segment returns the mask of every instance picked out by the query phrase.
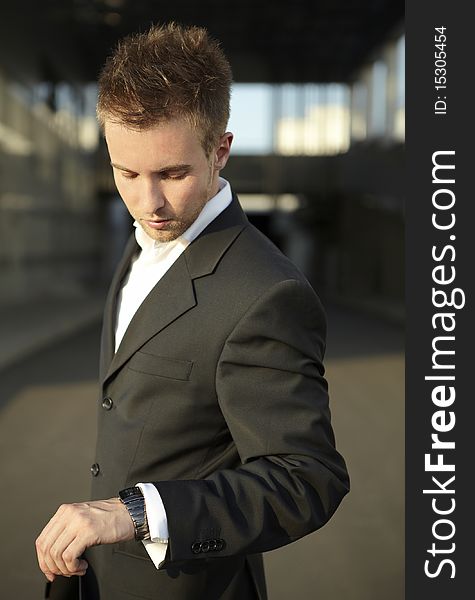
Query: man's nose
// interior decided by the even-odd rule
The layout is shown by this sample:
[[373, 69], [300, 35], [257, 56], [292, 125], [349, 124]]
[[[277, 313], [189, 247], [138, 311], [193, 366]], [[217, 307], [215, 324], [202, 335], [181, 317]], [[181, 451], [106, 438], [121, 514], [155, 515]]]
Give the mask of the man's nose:
[[147, 179], [144, 184], [144, 188], [142, 192], [142, 198], [144, 205], [145, 212], [152, 214], [161, 209], [166, 204], [166, 199], [159, 182], [155, 179]]

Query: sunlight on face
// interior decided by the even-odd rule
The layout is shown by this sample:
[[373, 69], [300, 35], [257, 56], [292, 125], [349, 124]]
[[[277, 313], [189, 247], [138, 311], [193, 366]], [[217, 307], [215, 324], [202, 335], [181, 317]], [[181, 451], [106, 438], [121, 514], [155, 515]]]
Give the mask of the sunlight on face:
[[105, 135], [118, 191], [132, 216], [152, 239], [162, 242], [174, 240], [186, 231], [196, 219], [208, 200], [217, 193], [219, 169], [223, 167], [228, 156], [232, 135], [228, 134], [228, 142], [207, 157], [197, 131], [184, 120], [170, 120], [144, 130], [132, 130], [121, 124], [106, 120]]

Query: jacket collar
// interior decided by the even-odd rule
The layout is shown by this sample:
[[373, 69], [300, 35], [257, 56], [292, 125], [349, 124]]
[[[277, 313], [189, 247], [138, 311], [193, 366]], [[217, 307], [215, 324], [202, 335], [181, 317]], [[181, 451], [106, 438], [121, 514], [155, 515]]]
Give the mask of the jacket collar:
[[186, 249], [152, 290], [134, 315], [115, 355], [113, 349], [116, 298], [133, 256], [139, 250], [134, 235], [130, 240], [114, 276], [106, 302], [102, 342], [100, 376], [103, 384], [144, 344], [173, 321], [196, 305], [196, 299], [193, 280], [212, 274], [222, 257], [243, 229], [249, 222], [234, 194], [233, 199], [229, 206], [208, 225], [205, 229]]

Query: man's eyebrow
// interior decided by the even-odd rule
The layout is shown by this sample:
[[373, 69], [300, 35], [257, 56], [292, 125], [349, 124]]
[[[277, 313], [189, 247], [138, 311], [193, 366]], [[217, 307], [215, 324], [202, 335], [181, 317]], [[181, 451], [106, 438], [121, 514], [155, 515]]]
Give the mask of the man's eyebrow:
[[[193, 167], [189, 164], [184, 164], [178, 163], [170, 165], [164, 167], [159, 170], [155, 171], [155, 173], [160, 174], [169, 172], [189, 170]], [[134, 173], [136, 172], [124, 166], [111, 162], [111, 166], [120, 170], [125, 171], [130, 173]]]
[[128, 169], [128, 168], [118, 164], [114, 163], [111, 161], [110, 163], [112, 167], [116, 168], [120, 170], [126, 171], [132, 173], [134, 173], [135, 172], [130, 169]]

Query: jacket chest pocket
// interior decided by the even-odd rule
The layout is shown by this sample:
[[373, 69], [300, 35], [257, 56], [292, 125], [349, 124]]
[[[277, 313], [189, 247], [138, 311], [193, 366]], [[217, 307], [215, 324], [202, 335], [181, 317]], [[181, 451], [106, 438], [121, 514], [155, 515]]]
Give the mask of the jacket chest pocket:
[[142, 373], [154, 376], [185, 381], [189, 381], [193, 366], [193, 362], [188, 360], [174, 359], [139, 351], [133, 355], [127, 365], [128, 369], [135, 372]]

